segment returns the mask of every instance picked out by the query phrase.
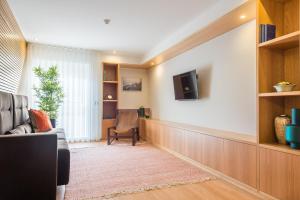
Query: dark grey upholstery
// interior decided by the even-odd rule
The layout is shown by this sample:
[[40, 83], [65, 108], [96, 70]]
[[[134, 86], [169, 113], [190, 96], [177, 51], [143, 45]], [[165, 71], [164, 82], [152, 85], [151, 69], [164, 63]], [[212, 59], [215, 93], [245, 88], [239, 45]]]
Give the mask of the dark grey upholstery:
[[[29, 120], [28, 105], [28, 97], [0, 92], [0, 200], [5, 199], [15, 200], [24, 199], [32, 199], [55, 200], [56, 194], [56, 185], [67, 185], [69, 181], [70, 165], [70, 153], [67, 141], [65, 136], [64, 129], [53, 129], [46, 133], [28, 133], [29, 128], [27, 124]], [[14, 129], [21, 129], [21, 134], [17, 133], [18, 134], [3, 135]]]
[[57, 136], [54, 134], [26, 134], [22, 135], [10, 135], [0, 136], [0, 200], [19, 200], [23, 199], [38, 200], [55, 200], [56, 196], [57, 168]]
[[1, 92], [0, 93], [0, 135], [4, 135], [4, 134], [12, 129], [13, 129], [13, 110], [12, 95], [7, 93]]
[[13, 95], [14, 111], [14, 128], [25, 123], [29, 121], [28, 104], [28, 100], [27, 96], [17, 95]]

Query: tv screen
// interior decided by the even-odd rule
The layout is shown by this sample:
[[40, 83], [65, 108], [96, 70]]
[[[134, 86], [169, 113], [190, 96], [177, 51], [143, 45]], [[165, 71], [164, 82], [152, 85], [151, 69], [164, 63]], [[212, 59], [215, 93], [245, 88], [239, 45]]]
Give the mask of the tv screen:
[[181, 74], [173, 76], [174, 89], [175, 93], [175, 99], [178, 100], [189, 100], [198, 99], [198, 79], [197, 75], [196, 70], [195, 70]]

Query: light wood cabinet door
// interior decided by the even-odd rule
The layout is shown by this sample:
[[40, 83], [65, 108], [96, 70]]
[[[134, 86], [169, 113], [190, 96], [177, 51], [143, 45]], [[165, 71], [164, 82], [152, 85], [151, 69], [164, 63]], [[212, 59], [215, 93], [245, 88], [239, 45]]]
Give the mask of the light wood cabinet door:
[[221, 171], [222, 171], [223, 167], [223, 139], [211, 136], [205, 135], [203, 135], [202, 152], [202, 163], [207, 166], [216, 170]]
[[255, 188], [257, 188], [257, 166], [256, 162], [257, 156], [257, 149], [256, 145], [252, 145], [228, 140], [224, 140], [224, 164], [223, 173], [246, 184]]
[[300, 200], [300, 156], [292, 155], [287, 153], [275, 151], [270, 149], [260, 148], [260, 190], [265, 193], [266, 193], [279, 199], [288, 200]]

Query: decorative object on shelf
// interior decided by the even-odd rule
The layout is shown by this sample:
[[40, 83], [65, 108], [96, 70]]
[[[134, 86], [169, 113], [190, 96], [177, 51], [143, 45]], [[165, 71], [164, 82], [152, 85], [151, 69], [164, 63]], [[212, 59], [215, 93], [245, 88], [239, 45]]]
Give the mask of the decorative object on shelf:
[[138, 113], [139, 117], [143, 117], [141, 118], [145, 117], [145, 109], [142, 105], [138, 110]]
[[142, 79], [140, 78], [124, 78], [122, 79], [123, 91], [142, 91]]
[[288, 92], [293, 90], [293, 89], [296, 85], [289, 82], [283, 81], [284, 82], [280, 82], [273, 86], [276, 90], [278, 92]]
[[275, 125], [275, 129], [276, 137], [279, 143], [282, 144], [287, 144], [285, 135], [285, 126], [291, 123], [291, 120], [289, 116], [285, 115], [281, 115], [277, 117], [276, 117], [274, 121]]
[[290, 147], [294, 149], [300, 149], [300, 109], [294, 108], [293, 107], [291, 112], [292, 114], [292, 123], [288, 125], [286, 125], [285, 131], [286, 141], [290, 143]]
[[108, 100], [112, 100], [113, 98], [113, 96], [112, 95], [108, 95], [107, 98]]
[[276, 36], [276, 27], [275, 25], [267, 24], [260, 24], [260, 43], [261, 43], [274, 39]]

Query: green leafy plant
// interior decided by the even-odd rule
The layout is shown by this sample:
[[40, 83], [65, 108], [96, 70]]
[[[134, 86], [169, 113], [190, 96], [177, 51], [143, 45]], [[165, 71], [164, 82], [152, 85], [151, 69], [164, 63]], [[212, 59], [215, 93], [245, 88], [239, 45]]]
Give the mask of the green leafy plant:
[[61, 103], [62, 103], [63, 99], [64, 96], [62, 87], [60, 84], [58, 79], [59, 75], [58, 70], [56, 65], [52, 66], [47, 70], [43, 70], [40, 66], [36, 67], [35, 66], [33, 70], [35, 75], [39, 78], [40, 82], [40, 86], [38, 87], [34, 86], [34, 90], [38, 99], [39, 108], [44, 111], [48, 113], [50, 119], [57, 119], [58, 110]]

